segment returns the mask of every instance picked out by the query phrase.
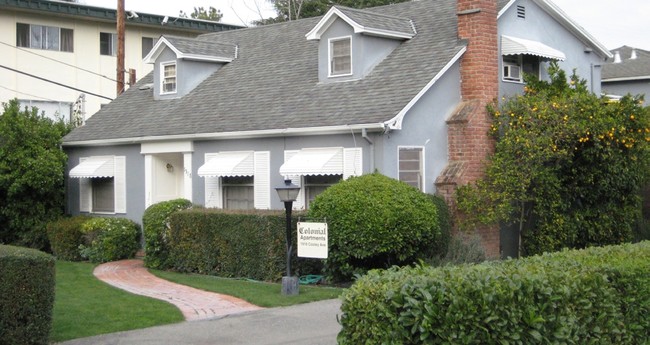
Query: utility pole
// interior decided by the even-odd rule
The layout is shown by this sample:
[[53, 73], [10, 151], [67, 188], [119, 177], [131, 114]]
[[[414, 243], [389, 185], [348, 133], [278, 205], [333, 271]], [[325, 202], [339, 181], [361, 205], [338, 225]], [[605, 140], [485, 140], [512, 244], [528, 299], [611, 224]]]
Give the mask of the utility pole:
[[125, 0], [117, 0], [117, 46], [117, 69], [116, 74], [117, 85], [116, 87], [117, 91], [117, 95], [119, 95], [124, 91], [125, 85], [125, 79], [124, 75], [125, 73], [124, 60], [125, 26]]

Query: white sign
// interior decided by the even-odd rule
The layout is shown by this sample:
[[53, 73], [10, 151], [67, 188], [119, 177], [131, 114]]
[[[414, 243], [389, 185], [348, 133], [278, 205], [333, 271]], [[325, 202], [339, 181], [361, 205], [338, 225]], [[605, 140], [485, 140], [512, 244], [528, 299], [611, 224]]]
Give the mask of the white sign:
[[327, 223], [299, 222], [297, 224], [297, 253], [298, 257], [317, 258], [326, 259], [328, 256], [328, 232]]

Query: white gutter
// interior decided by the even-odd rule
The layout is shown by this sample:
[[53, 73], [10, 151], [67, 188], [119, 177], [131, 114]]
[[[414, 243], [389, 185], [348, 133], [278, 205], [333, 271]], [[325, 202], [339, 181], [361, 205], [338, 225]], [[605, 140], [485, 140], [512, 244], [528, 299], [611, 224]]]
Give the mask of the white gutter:
[[149, 136], [124, 138], [91, 140], [64, 142], [62, 146], [102, 146], [132, 144], [136, 144], [148, 142], [155, 142], [175, 140], [222, 140], [259, 138], [285, 136], [314, 135], [345, 134], [350, 133], [351, 130], [384, 130], [386, 126], [382, 123], [333, 126], [302, 128], [293, 128], [266, 130], [243, 131], [216, 133], [183, 134], [177, 135]]
[[646, 76], [642, 76], [626, 77], [622, 77], [602, 79], [601, 82], [611, 82], [624, 81], [628, 81], [645, 80], [650, 79], [650, 75]]

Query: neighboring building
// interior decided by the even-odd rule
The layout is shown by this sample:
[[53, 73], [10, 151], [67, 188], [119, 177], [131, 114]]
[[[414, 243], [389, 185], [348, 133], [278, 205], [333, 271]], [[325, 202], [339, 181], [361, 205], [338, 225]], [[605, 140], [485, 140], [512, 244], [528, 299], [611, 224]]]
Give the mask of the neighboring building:
[[[522, 72], [536, 73], [543, 79], [549, 60], [559, 60], [564, 70], [576, 69], [588, 79], [595, 92], [600, 92], [599, 67], [611, 54], [548, 0], [423, 0], [361, 10], [334, 6], [325, 16], [252, 28], [203, 35], [195, 39], [164, 36], [144, 60], [154, 65], [154, 71], [65, 138], [64, 147], [69, 156], [67, 211], [72, 214], [100, 213], [126, 217], [139, 222], [146, 207], [156, 202], [182, 197], [207, 207], [283, 209], [274, 189], [286, 176], [302, 187], [295, 208], [308, 208], [315, 195], [341, 179], [376, 171], [406, 182], [426, 193], [438, 193], [450, 199], [456, 186], [480, 178], [486, 156], [492, 149], [486, 105], [503, 94], [523, 91]], [[500, 252], [499, 230], [491, 229], [481, 233], [487, 251], [495, 257]]]
[[[68, 119], [74, 106], [77, 112], [84, 112], [88, 118], [116, 96], [116, 56], [117, 46], [116, 23], [116, 10], [83, 5], [69, 2], [37, 0], [0, 0], [0, 101], [4, 102], [17, 97], [22, 104], [36, 106], [50, 117], [56, 112]], [[135, 69], [138, 79], [151, 72], [152, 66], [141, 62], [161, 35], [172, 34], [178, 36], [194, 37], [202, 33], [234, 29], [240, 27], [200, 20], [177, 18], [127, 11], [125, 23], [125, 69]], [[77, 89], [71, 89], [42, 80], [48, 80]], [[129, 76], [125, 74], [125, 82], [129, 81]]]
[[627, 94], [636, 95], [650, 95], [650, 51], [640, 49], [627, 46], [623, 46], [611, 51], [614, 55], [613, 60], [603, 66], [602, 71], [602, 92], [613, 97], [623, 96]]

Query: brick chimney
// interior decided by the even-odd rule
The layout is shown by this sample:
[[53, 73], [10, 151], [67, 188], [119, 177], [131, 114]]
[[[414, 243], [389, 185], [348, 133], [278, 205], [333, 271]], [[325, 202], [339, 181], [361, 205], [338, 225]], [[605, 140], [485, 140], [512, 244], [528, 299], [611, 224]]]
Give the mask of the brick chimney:
[[[457, 0], [458, 32], [459, 39], [467, 41], [467, 49], [460, 61], [462, 102], [447, 122], [448, 128], [449, 164], [436, 181], [437, 190], [453, 208], [454, 203], [453, 196], [456, 187], [475, 181], [483, 176], [486, 158], [494, 149], [494, 142], [488, 134], [490, 127], [490, 120], [487, 113], [486, 105], [498, 98], [499, 76], [498, 63], [497, 0]], [[478, 230], [488, 255], [494, 257], [499, 256], [499, 229], [495, 227]]]

